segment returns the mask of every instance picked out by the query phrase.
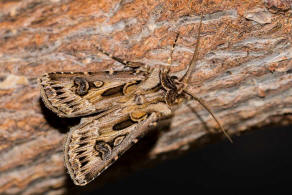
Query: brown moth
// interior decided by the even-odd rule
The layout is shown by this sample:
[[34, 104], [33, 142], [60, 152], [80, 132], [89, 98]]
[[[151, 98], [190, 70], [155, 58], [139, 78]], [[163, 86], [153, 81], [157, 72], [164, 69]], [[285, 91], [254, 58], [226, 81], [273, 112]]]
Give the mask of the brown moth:
[[41, 96], [46, 106], [61, 117], [82, 117], [80, 124], [71, 128], [66, 138], [64, 149], [65, 160], [65, 164], [72, 179], [76, 185], [85, 185], [94, 179], [112, 164], [119, 156], [133, 145], [148, 131], [150, 126], [156, 121], [171, 114], [173, 106], [183, 102], [186, 98], [190, 97], [196, 100], [207, 109], [229, 140], [232, 140], [224, 130], [215, 116], [203, 101], [192, 94], [187, 85], [192, 71], [197, 59], [200, 33], [202, 22], [202, 15], [199, 27], [197, 43], [195, 48], [195, 52], [184, 76], [180, 79], [175, 76], [170, 76], [167, 68], [150, 68], [141, 63], [125, 61], [110, 55], [98, 47], [99, 51], [130, 68], [130, 71], [110, 72], [56, 72], [44, 74], [39, 80], [41, 91]]

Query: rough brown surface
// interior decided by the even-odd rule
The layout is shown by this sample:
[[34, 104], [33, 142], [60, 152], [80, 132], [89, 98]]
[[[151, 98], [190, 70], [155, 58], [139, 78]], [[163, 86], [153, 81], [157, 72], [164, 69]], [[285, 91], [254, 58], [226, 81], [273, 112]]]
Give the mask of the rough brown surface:
[[[196, 41], [197, 29], [200, 19], [200, 13], [204, 14], [198, 62], [191, 81], [192, 91], [208, 103], [230, 134], [235, 135], [255, 127], [274, 124], [292, 124], [292, 89], [291, 2], [286, 0], [264, 1], [221, 0], [199, 1], [150, 1], [139, 0], [111, 1], [30, 0], [16, 1], [0, 1], [0, 149], [0, 194], [62, 194], [71, 189], [72, 184], [64, 170], [62, 148], [63, 139], [68, 127], [78, 123], [78, 119], [61, 119], [46, 109], [40, 100], [37, 77], [46, 72], [59, 71], [100, 71], [112, 69], [122, 70], [123, 66], [96, 51], [95, 45], [116, 56], [129, 60], [143, 62], [150, 65], [166, 65], [175, 35], [179, 32], [180, 36], [173, 54], [174, 59], [171, 71], [181, 76], [191, 58]], [[175, 116], [167, 122], [168, 129], [162, 125], [157, 126], [160, 131], [155, 131], [155, 139], [146, 138], [119, 163], [119, 167], [115, 167], [106, 171], [112, 173], [101, 176], [103, 183], [137, 165], [142, 166], [145, 158], [153, 159], [163, 154], [186, 149], [190, 146], [195, 147], [204, 142], [209, 142], [216, 132], [214, 120], [196, 102], [188, 102], [191, 107], [183, 105], [175, 112]], [[134, 154], [134, 150], [140, 150], [139, 155]]]

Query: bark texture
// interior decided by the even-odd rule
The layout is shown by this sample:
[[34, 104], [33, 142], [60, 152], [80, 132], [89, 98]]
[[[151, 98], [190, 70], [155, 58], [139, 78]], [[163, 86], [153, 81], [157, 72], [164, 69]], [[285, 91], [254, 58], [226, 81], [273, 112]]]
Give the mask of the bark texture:
[[[79, 119], [61, 119], [45, 108], [40, 98], [37, 78], [45, 72], [62, 71], [86, 71], [123, 70], [123, 66], [97, 51], [95, 46], [99, 46], [109, 53], [127, 60], [143, 62], [151, 66], [168, 65], [168, 60], [172, 45], [177, 33], [179, 37], [173, 54], [172, 73], [181, 76], [191, 59], [195, 46], [201, 12], [204, 16], [201, 37], [201, 44], [199, 50], [199, 59], [189, 84], [193, 93], [205, 100], [231, 135], [235, 136], [252, 128], [273, 124], [284, 125], [292, 123], [292, 72], [291, 1], [285, 0], [248, 1], [236, 0], [231, 1], [221, 0], [199, 1], [177, 0], [173, 1], [161, 0], [131, 0], [97, 1], [81, 0], [77, 1], [65, 0], [0, 1], [0, 143], [0, 194], [60, 194], [76, 190], [85, 190], [73, 186], [66, 173], [63, 163], [63, 139], [70, 126], [78, 123]], [[175, 111], [174, 117], [162, 124], [158, 125], [157, 130], [143, 140], [104, 174], [91, 186], [100, 184], [144, 164], [145, 159], [152, 161], [164, 154], [168, 157], [170, 153], [184, 150], [212, 141], [214, 137], [223, 137], [216, 129], [216, 123], [200, 105], [193, 101], [181, 106]]]

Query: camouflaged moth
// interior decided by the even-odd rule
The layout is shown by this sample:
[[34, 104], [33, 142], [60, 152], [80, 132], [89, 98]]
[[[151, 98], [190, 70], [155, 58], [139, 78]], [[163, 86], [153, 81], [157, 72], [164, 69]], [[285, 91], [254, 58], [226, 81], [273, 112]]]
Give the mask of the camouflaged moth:
[[124, 152], [137, 142], [140, 137], [147, 133], [150, 124], [158, 120], [171, 114], [171, 107], [182, 102], [188, 97], [195, 99], [208, 110], [229, 140], [231, 140], [229, 136], [224, 130], [215, 116], [202, 100], [191, 94], [187, 84], [190, 78], [191, 73], [196, 62], [198, 54], [199, 40], [202, 23], [202, 17], [199, 25], [198, 38], [194, 53], [185, 75], [181, 78], [169, 75], [169, 68], [150, 68], [141, 63], [125, 61], [110, 55], [98, 47], [99, 51], [130, 68], [130, 71], [110, 72], [56, 72], [44, 74], [39, 80], [41, 91], [41, 96], [46, 106], [61, 117], [82, 117], [80, 124], [71, 128], [66, 138], [64, 149], [65, 161], [66, 166], [71, 177], [76, 185], [85, 185], [94, 179], [99, 175], [116, 160]]

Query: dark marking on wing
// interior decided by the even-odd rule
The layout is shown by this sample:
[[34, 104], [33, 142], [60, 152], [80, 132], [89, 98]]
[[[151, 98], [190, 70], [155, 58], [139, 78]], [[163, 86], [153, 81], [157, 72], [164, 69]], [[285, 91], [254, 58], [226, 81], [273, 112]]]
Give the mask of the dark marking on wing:
[[83, 96], [87, 94], [89, 89], [89, 84], [85, 78], [80, 77], [76, 77], [74, 80], [74, 84], [76, 85], [76, 94], [81, 95], [79, 96]]
[[134, 123], [135, 125], [135, 122], [129, 118], [121, 122], [116, 124], [113, 126], [113, 130], [117, 131], [122, 130], [133, 125]]
[[123, 91], [124, 85], [119, 85], [121, 86], [114, 87], [104, 91], [101, 95], [102, 96], [107, 96], [122, 95], [123, 93]]
[[100, 156], [102, 160], [108, 160], [110, 158], [112, 151], [112, 150], [111, 146], [107, 143], [103, 141], [98, 141], [95, 146], [96, 151], [100, 152], [99, 153], [99, 157]]

